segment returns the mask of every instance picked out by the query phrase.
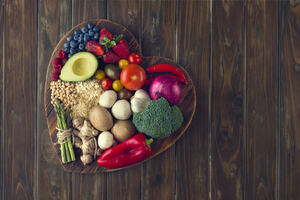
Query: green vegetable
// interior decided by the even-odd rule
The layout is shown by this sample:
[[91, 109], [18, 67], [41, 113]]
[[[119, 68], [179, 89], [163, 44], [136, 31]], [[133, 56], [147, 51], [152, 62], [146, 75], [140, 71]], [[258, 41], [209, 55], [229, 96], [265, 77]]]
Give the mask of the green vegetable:
[[139, 113], [134, 113], [133, 118], [133, 122], [139, 132], [145, 133], [147, 135], [154, 138], [163, 138], [167, 137], [172, 133], [177, 130], [181, 127], [183, 121], [183, 117], [181, 112], [177, 106], [170, 106], [168, 102], [165, 98], [160, 98], [155, 101], [151, 101], [146, 107], [144, 111]]
[[[57, 115], [57, 128], [60, 130], [65, 130], [69, 129], [71, 121], [71, 119], [69, 116], [69, 111], [65, 111], [63, 107], [63, 106], [58, 99], [55, 100], [54, 109]], [[62, 161], [63, 164], [76, 160], [72, 144], [69, 137], [68, 139], [67, 136], [64, 140], [64, 143], [60, 146]]]

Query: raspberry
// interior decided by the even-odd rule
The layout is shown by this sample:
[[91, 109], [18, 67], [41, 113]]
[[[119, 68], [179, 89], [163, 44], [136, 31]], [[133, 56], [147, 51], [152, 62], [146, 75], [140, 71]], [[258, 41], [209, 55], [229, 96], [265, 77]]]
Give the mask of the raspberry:
[[53, 72], [52, 75], [52, 81], [57, 81], [59, 78], [59, 73], [57, 72]]
[[63, 66], [64, 66], [68, 59], [67, 58], [63, 58], [62, 61], [61, 61]]
[[60, 73], [61, 69], [62, 69], [62, 65], [60, 64], [56, 65], [54, 65], [54, 71], [58, 73]]
[[57, 57], [57, 59], [56, 57], [53, 61], [53, 64], [56, 65], [61, 64], [61, 59]]
[[58, 53], [58, 57], [62, 59], [65, 58], [66, 58], [66, 52], [65, 52], [62, 50], [61, 49]]

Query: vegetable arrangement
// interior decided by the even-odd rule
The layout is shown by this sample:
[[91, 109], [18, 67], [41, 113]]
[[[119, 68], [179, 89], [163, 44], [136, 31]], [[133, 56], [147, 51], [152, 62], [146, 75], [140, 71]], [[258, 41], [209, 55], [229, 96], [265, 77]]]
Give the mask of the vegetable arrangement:
[[[180, 128], [184, 119], [180, 109], [176, 106], [182, 100], [182, 87], [188, 83], [183, 72], [175, 66], [163, 63], [150, 66], [141, 66], [142, 57], [135, 52], [131, 52], [125, 37], [121, 34], [113, 34], [104, 27], [99, 27], [92, 24], [88, 24], [68, 37], [64, 45], [65, 49], [59, 51], [57, 56], [53, 61], [53, 69], [51, 89], [54, 94], [50, 96], [57, 115], [57, 126], [58, 132], [57, 136], [63, 165], [78, 159], [84, 165], [90, 164], [97, 160], [98, 165], [110, 169], [120, 168], [140, 162], [152, 154], [151, 142], [168, 137]], [[66, 85], [68, 90], [61, 92]], [[72, 147], [76, 148], [80, 151], [74, 151]], [[70, 109], [67, 112], [64, 107]], [[63, 87], [58, 89], [57, 85]]]

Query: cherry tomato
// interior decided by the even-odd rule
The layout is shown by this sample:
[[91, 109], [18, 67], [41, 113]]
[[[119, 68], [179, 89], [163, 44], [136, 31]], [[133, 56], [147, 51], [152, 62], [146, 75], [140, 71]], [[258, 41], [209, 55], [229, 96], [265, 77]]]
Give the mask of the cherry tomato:
[[101, 81], [101, 85], [102, 89], [107, 90], [109, 90], [112, 86], [112, 82], [109, 78], [105, 78]]
[[132, 64], [141, 64], [142, 60], [140, 56], [141, 55], [139, 55], [135, 53], [131, 53], [128, 58], [129, 62]]
[[105, 72], [102, 70], [97, 70], [95, 74], [95, 78], [98, 80], [103, 80], [105, 77]]
[[125, 59], [121, 59], [118, 63], [118, 66], [122, 69], [129, 64], [129, 61]]
[[146, 81], [146, 73], [144, 69], [139, 65], [135, 64], [128, 64], [122, 71], [120, 77], [121, 82], [126, 89], [131, 90], [137, 90], [141, 88], [142, 88]]
[[130, 100], [130, 99], [132, 96], [131, 92], [128, 90], [124, 88], [119, 92], [118, 97], [119, 95], [119, 99], [123, 99]]
[[115, 80], [112, 84], [112, 88], [116, 91], [118, 92], [122, 90], [121, 89], [123, 88], [123, 86], [120, 80]]

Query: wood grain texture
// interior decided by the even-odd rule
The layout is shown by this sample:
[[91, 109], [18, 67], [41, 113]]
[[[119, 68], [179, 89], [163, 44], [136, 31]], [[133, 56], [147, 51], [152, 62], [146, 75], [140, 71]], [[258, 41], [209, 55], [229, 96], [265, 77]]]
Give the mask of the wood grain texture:
[[111, 20], [124, 25], [135, 37], [138, 40], [140, 40], [140, 31], [142, 14], [141, 11], [141, 2], [143, 1], [137, 0], [110, 0], [108, 1], [107, 10], [107, 19]]
[[[153, 55], [162, 56], [168, 58], [176, 59], [176, 57], [175, 18], [176, 5], [175, 1], [165, 0], [150, 0], [148, 1], [142, 1], [142, 33], [141, 38], [143, 54], [148, 56]], [[172, 148], [153, 159], [143, 165], [142, 180], [141, 179], [142, 189], [142, 196], [144, 200], [157, 199], [174, 199], [175, 189], [175, 145]]]
[[244, 64], [245, 55], [244, 48], [244, 41], [243, 32], [244, 28], [243, 24], [244, 20], [244, 9], [242, 1], [229, 1], [221, 3], [213, 1], [212, 14], [212, 103], [212, 134], [211, 138], [212, 146], [212, 199], [242, 199], [243, 189], [243, 177], [242, 173], [243, 165], [243, 104]]
[[106, 1], [104, 0], [72, 0], [72, 12], [73, 12], [72, 16], [72, 20], [73, 26], [80, 23], [84, 21], [95, 19], [105, 19], [107, 15], [107, 13], [106, 6], [107, 8]]
[[299, 187], [300, 185], [300, 112], [300, 4], [292, 1], [288, 1], [280, 3], [280, 36], [279, 40], [281, 45], [280, 51], [281, 83], [280, 81], [281, 101], [281, 121], [280, 125], [281, 129], [280, 150], [280, 199], [287, 199], [294, 200], [299, 199], [300, 193]]
[[[72, 200], [79, 200], [86, 199], [90, 200], [97, 199], [101, 200], [107, 199], [107, 174], [96, 174], [83, 176], [80, 174], [72, 173]], [[73, 26], [84, 21], [94, 19], [106, 19], [106, 10], [107, 6], [105, 0], [99, 0], [95, 1], [87, 0], [73, 0], [72, 6], [73, 6], [72, 12], [72, 16], [73, 20], [72, 19]]]
[[71, 27], [71, 8], [70, 10], [71, 0], [50, 0], [46, 1], [40, 0], [38, 4], [38, 59], [38, 117], [38, 173], [38, 199], [71, 199], [71, 175], [64, 172], [57, 157], [50, 138], [46, 119], [44, 113], [44, 106], [43, 102], [44, 96], [44, 85], [49, 59], [53, 50], [63, 34]]
[[[119, 171], [114, 172], [107, 175], [107, 198], [112, 200], [127, 199], [140, 199], [141, 195], [141, 184], [140, 186], [141, 178], [141, 172], [142, 166], [138, 164], [138, 166]], [[140, 18], [141, 14], [141, 1], [137, 0], [113, 0], [108, 2], [107, 11], [108, 15], [107, 17], [108, 19], [124, 25], [130, 30], [137, 40], [139, 45], [141, 41], [139, 39], [141, 34], [140, 32], [141, 22]]]
[[264, 0], [266, 1], [247, 1], [246, 6], [246, 49], [247, 53], [246, 70], [246, 97], [246, 134], [246, 174], [247, 178], [246, 182], [247, 186], [245, 196], [249, 199], [276, 199], [276, 174], [277, 168], [276, 155], [277, 133], [278, 95], [277, 70], [278, 66], [277, 59], [277, 27], [278, 23], [277, 2]]
[[36, 53], [35, 49], [36, 45], [36, 18], [37, 14], [35, 8], [36, 4], [35, 0], [12, 0], [6, 1], [5, 10], [5, 27], [4, 31], [5, 43], [5, 56], [4, 93], [4, 123], [5, 125], [3, 134], [5, 142], [4, 147], [4, 194], [2, 197], [5, 199], [26, 199], [30, 200], [34, 198], [35, 175], [36, 171], [35, 159], [36, 107]]
[[3, 46], [4, 42], [4, 22], [5, 24], [4, 17], [4, 1], [2, 0], [0, 0], [0, 28], [1, 26], [0, 35], [0, 86], [0, 104], [1, 108], [0, 115], [0, 139], [1, 137], [0, 146], [0, 171], [0, 200], [2, 197], [2, 195], [4, 191], [2, 191], [3, 181], [4, 173], [3, 175], [4, 158], [3, 154], [2, 147], [4, 147], [4, 142], [3, 138], [4, 134], [3, 129], [4, 131], [3, 116], [3, 111], [2, 106], [4, 102], [3, 100], [4, 100], [3, 90], [4, 86], [3, 78], [4, 72], [4, 50]]
[[189, 73], [194, 81], [197, 94], [197, 105], [195, 115], [190, 127], [180, 140], [176, 144], [176, 154], [177, 158], [176, 163], [176, 195], [178, 200], [185, 199], [193, 200], [198, 199], [205, 200], [209, 199], [209, 163], [208, 134], [209, 91], [209, 77], [210, 31], [209, 33], [210, 25], [211, 5], [209, 1], [191, 1], [178, 1], [177, 45], [177, 56], [176, 56], [178, 63], [182, 64]]

